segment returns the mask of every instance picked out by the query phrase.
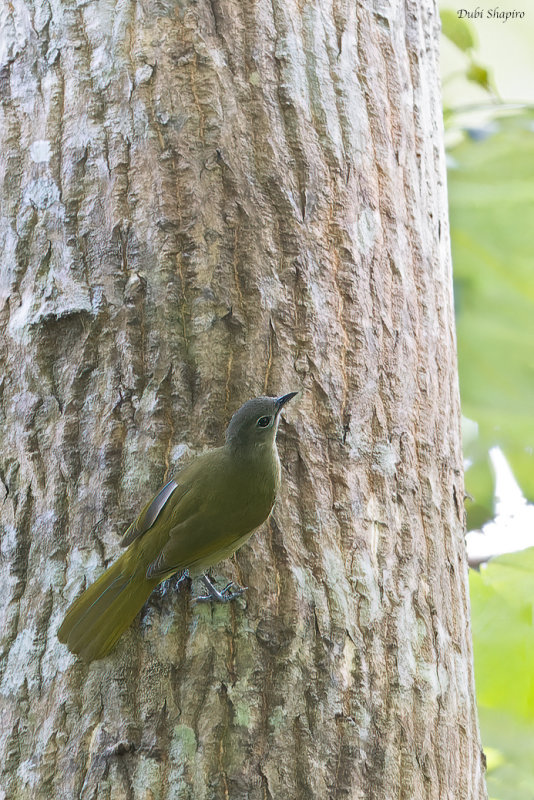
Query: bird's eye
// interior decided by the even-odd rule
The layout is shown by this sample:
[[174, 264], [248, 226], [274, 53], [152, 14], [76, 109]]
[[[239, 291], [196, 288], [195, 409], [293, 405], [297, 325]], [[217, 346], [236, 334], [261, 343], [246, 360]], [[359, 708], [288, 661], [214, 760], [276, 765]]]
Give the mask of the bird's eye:
[[268, 427], [271, 421], [271, 417], [269, 416], [263, 416], [257, 420], [257, 426], [263, 428], [264, 428]]

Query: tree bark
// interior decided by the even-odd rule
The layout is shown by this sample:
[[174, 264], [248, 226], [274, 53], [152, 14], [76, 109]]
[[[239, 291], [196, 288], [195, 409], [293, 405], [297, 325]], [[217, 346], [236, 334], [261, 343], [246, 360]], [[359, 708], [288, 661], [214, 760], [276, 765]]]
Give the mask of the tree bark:
[[[2, 204], [1, 351], [2, 611], [0, 797], [18, 800], [48, 798], [209, 800], [339, 798], [484, 798], [485, 792], [474, 694], [464, 533], [462, 464], [438, 66], [438, 14], [430, 0], [358, 3], [353, 0], [146, 0], [142, 2], [15, 0], [5, 6], [0, 64]], [[119, 552], [118, 538], [143, 504], [187, 456], [220, 443], [230, 415], [248, 397], [298, 390], [303, 396], [286, 411], [279, 436], [284, 485], [272, 519], [233, 559], [218, 566], [215, 575], [249, 586], [244, 598], [227, 606], [203, 606], [168, 582], [157, 590], [109, 658], [85, 667], [54, 636], [68, 604]]]

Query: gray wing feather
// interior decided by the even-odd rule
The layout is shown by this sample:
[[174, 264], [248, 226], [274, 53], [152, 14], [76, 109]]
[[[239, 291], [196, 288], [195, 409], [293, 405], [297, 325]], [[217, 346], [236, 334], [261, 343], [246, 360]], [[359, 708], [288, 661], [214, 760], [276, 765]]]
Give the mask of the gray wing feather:
[[138, 517], [127, 530], [122, 538], [121, 543], [122, 546], [127, 546], [138, 537], [142, 535], [151, 528], [168, 500], [178, 485], [173, 479], [164, 486], [153, 499], [145, 511], [141, 513]]

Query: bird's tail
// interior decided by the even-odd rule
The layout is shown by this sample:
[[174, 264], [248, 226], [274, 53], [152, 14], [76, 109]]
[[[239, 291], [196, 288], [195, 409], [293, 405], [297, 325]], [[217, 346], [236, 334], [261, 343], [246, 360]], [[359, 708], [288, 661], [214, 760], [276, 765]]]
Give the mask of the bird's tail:
[[107, 655], [124, 631], [131, 623], [158, 582], [147, 580], [145, 570], [131, 563], [131, 554], [127, 551], [115, 562], [71, 604], [57, 635], [60, 641], [66, 644], [71, 651], [87, 662], [102, 658]]

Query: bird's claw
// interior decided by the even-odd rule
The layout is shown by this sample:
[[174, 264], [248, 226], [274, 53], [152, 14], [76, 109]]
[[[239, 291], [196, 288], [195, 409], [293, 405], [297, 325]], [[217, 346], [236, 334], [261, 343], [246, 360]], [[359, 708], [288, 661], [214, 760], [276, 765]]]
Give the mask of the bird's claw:
[[190, 581], [190, 579], [189, 570], [186, 569], [178, 576], [176, 581], [175, 588], [176, 590], [180, 590], [182, 586], [185, 582]]
[[[217, 590], [210, 579], [207, 575], [202, 575], [201, 579], [208, 591], [208, 595], [203, 595], [195, 598], [197, 602], [215, 602], [226, 603], [242, 595], [247, 588], [236, 586], [232, 580], [220, 591]], [[235, 587], [233, 591], [231, 587]]]

